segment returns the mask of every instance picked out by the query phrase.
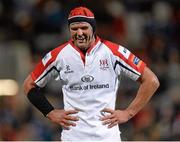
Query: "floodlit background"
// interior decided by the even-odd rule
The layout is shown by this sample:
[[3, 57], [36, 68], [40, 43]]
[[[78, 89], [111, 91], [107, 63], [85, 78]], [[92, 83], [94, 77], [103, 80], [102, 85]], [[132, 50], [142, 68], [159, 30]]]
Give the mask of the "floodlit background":
[[[53, 124], [31, 105], [23, 94], [22, 85], [23, 81], [32, 70], [43, 55], [50, 50], [67, 41], [69, 37], [67, 22], [68, 13], [71, 8], [78, 5], [85, 5], [94, 11], [97, 22], [97, 32], [100, 37], [113, 41], [126, 47], [143, 60], [157, 75], [160, 81], [161, 86], [148, 105], [132, 119], [127, 123], [120, 126], [123, 140], [180, 140], [180, 48], [180, 7], [180, 0], [93, 0], [86, 2], [74, 0], [1, 0], [0, 3], [0, 140], [59, 140], [61, 129], [58, 125]], [[118, 96], [117, 105], [118, 108], [125, 108], [135, 96], [138, 84], [128, 79], [123, 77]], [[44, 92], [51, 102], [57, 107], [63, 108], [61, 86], [59, 82], [50, 82], [44, 90]]]

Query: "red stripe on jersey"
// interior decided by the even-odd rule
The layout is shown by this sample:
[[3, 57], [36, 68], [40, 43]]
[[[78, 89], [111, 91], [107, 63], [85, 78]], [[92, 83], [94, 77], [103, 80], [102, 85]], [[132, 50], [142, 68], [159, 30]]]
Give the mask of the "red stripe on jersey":
[[91, 53], [90, 52], [96, 45], [100, 39], [98, 36], [97, 36], [94, 43], [87, 51], [87, 53]]
[[130, 55], [128, 59], [128, 64], [130, 64], [130, 66], [137, 70], [138, 72], [139, 70], [135, 64], [133, 62], [134, 57], [135, 59], [135, 55], [131, 53], [130, 54]]
[[115, 55], [122, 59], [124, 62], [128, 64], [137, 71], [141, 73], [143, 72], [144, 68], [146, 65], [143, 61], [139, 60], [141, 61], [137, 64], [139, 65], [135, 65], [133, 62], [133, 57], [135, 57], [135, 55], [131, 53], [130, 54], [128, 59], [125, 58], [124, 55], [123, 55], [117, 50], [121, 47], [119, 45], [106, 40], [102, 40], [102, 41], [113, 53]]
[[38, 63], [33, 71], [32, 70], [31, 76], [34, 81], [39, 77], [50, 64], [54, 61], [55, 61], [55, 60], [57, 56], [60, 52], [68, 43], [68, 42], [65, 43], [62, 45], [56, 48], [49, 52], [51, 52], [51, 58], [44, 66], [42, 60]]
[[102, 40], [102, 44], [103, 42], [113, 53], [115, 55], [119, 57], [124, 61], [127, 63], [127, 59], [118, 51], [119, 47], [119, 45], [106, 40]]
[[139, 72], [142, 74], [144, 70], [144, 69], [146, 66], [146, 65], [142, 60], [141, 63], [139, 67]]
[[[71, 46], [77, 51], [79, 52], [82, 60], [85, 65], [85, 57], [84, 53], [80, 50], [81, 49], [74, 45], [74, 44], [71, 38], [70, 42]], [[89, 52], [93, 49], [100, 39], [98, 36], [97, 37], [94, 43], [91, 47], [88, 48], [87, 53], [91, 53]]]
[[134, 63], [134, 59], [136, 56], [134, 54], [130, 53], [130, 55], [128, 59], [128, 63], [135, 69], [139, 72], [142, 73], [144, 69], [144, 68], [146, 65], [141, 59], [137, 65]]
[[74, 45], [72, 39], [70, 41], [71, 46], [77, 51], [80, 53], [81, 59], [83, 62], [84, 65], [85, 63], [85, 56], [83, 52], [77, 47]]

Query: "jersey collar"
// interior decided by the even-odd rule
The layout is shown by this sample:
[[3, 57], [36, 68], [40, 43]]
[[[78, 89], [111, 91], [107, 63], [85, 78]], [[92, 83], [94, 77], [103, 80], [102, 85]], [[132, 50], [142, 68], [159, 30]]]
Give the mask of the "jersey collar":
[[[100, 39], [97, 35], [95, 41], [91, 47], [89, 47], [89, 49], [87, 51], [88, 54], [95, 48], [97, 44], [100, 40]], [[81, 50], [76, 46], [74, 44], [71, 38], [70, 41], [69, 41], [71, 46], [81, 54], [83, 54]]]

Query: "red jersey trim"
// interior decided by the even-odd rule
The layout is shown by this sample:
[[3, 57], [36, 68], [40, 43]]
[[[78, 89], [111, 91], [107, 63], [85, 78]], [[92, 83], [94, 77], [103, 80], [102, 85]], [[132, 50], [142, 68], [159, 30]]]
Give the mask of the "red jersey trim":
[[89, 53], [93, 50], [91, 49], [95, 49], [94, 48], [97, 44], [99, 40], [100, 42], [100, 39], [97, 35], [94, 43], [87, 51], [87, 53]]
[[72, 47], [77, 51], [78, 51], [78, 52], [80, 55], [81, 59], [83, 62], [84, 65], [85, 63], [85, 56], [81, 50], [73, 44], [72, 38], [69, 42]]
[[[83, 52], [76, 46], [74, 44], [71, 38], [70, 42], [71, 46], [77, 51], [79, 52], [82, 60], [85, 65], [85, 56]], [[97, 45], [98, 41], [100, 41], [100, 38], [97, 36], [95, 41], [91, 47], [87, 50], [87, 53], [89, 53], [93, 50], [96, 45]]]
[[137, 65], [133, 63], [133, 57], [135, 57], [135, 55], [131, 53], [130, 54], [127, 60], [118, 50], [120, 47], [119, 45], [106, 40], [102, 40], [102, 44], [103, 42], [112, 52], [112, 53], [120, 58], [126, 63], [128, 64], [137, 71], [141, 73], [142, 73], [146, 65], [143, 61], [140, 60], [140, 61]]
[[36, 66], [34, 70], [31, 72], [31, 76], [34, 81], [39, 77], [50, 64], [55, 61], [55, 60], [57, 56], [61, 51], [68, 43], [67, 41], [66, 43], [65, 43], [62, 45], [56, 48], [51, 51], [50, 50], [51, 56], [51, 57], [49, 61], [48, 61], [44, 66], [41, 58], [41, 60]]

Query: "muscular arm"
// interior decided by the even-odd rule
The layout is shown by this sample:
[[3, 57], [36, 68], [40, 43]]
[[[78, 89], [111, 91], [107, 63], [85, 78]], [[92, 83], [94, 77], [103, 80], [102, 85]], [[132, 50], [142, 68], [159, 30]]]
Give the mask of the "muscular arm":
[[29, 75], [25, 80], [23, 84], [23, 87], [25, 95], [28, 95], [28, 92], [33, 88], [36, 86], [31, 76]]
[[140, 85], [139, 89], [138, 89], [136, 97], [134, 99], [127, 108], [128, 109], [122, 110], [114, 110], [107, 108], [106, 108], [102, 111], [110, 113], [111, 114], [100, 119], [102, 120], [104, 125], [108, 125], [109, 129], [110, 128], [118, 124], [124, 123], [126, 122], [139, 112], [147, 103], [155, 92], [159, 86], [160, 85], [158, 80], [155, 74], [147, 67], [145, 67], [144, 71], [141, 76], [140, 80], [139, 80], [141, 84]]
[[53, 122], [59, 124], [66, 129], [69, 129], [69, 126], [76, 126], [76, 123], [72, 122], [74, 121], [78, 121], [78, 117], [72, 116], [71, 115], [71, 114], [75, 114], [79, 111], [75, 110], [70, 110], [66, 111], [61, 109], [54, 109], [50, 103], [46, 98], [41, 92], [41, 89], [36, 86], [31, 76], [29, 75], [25, 80], [23, 86], [25, 94], [31, 103], [39, 110], [49, 119]]
[[35, 84], [33, 80], [30, 75], [29, 75], [24, 82], [24, 90], [25, 94], [31, 103], [40, 111], [44, 114], [45, 117], [49, 112], [52, 112], [50, 111], [54, 110], [54, 108], [46, 98], [44, 94], [42, 93], [41, 88], [36, 85]]
[[130, 118], [137, 114], [147, 103], [155, 92], [159, 86], [160, 85], [158, 80], [155, 74], [147, 67], [145, 67], [144, 71], [140, 79], [140, 83], [141, 83], [136, 96], [135, 98], [126, 110], [126, 112], [127, 110], [130, 116]]

